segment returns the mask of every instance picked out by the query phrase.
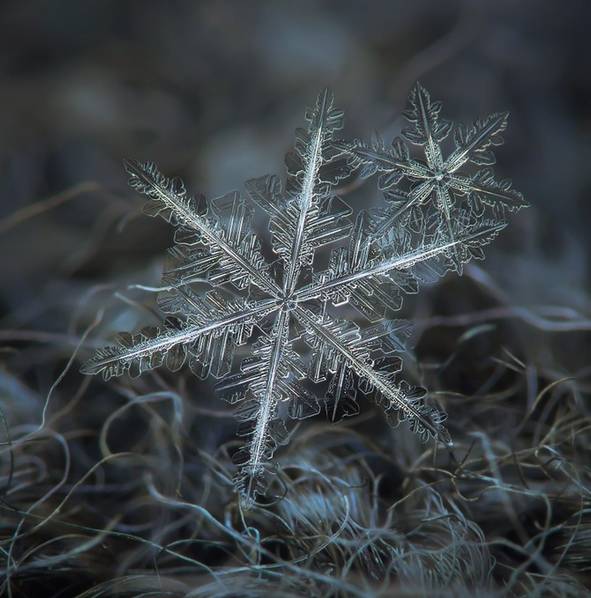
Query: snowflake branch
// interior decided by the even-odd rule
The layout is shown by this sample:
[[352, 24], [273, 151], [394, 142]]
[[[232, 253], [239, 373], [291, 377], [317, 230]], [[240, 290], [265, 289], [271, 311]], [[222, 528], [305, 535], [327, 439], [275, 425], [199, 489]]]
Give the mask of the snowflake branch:
[[311, 122], [311, 138], [305, 153], [305, 167], [301, 191], [298, 198], [299, 210], [299, 216], [291, 251], [291, 257], [284, 283], [284, 292], [287, 296], [293, 292], [301, 268], [300, 259], [300, 254], [306, 235], [305, 225], [308, 214], [313, 203], [317, 178], [319, 169], [322, 164], [322, 147], [325, 135], [325, 128], [331, 115], [333, 104], [332, 94], [327, 90], [319, 96]]
[[489, 146], [501, 144], [500, 134], [507, 128], [508, 120], [508, 112], [492, 114], [484, 120], [478, 120], [472, 128], [459, 127], [456, 136], [457, 149], [446, 159], [444, 169], [450, 173], [454, 172], [467, 162], [471, 160], [479, 164], [490, 164], [495, 162], [494, 155], [489, 150]]
[[270, 424], [276, 415], [277, 405], [283, 394], [280, 390], [280, 382], [282, 361], [289, 337], [289, 315], [286, 310], [281, 309], [273, 326], [273, 334], [270, 349], [266, 357], [264, 369], [264, 380], [257, 379], [251, 382], [249, 386], [253, 393], [257, 405], [254, 415], [255, 422], [247, 448], [246, 460], [241, 466], [238, 477], [245, 508], [250, 506], [259, 492], [259, 486], [267, 464], [274, 451], [274, 445], [280, 440], [273, 437], [269, 430]]
[[424, 88], [417, 83], [414, 97], [416, 100], [426, 140], [426, 145], [425, 152], [428, 164], [432, 170], [437, 170], [441, 168], [443, 161], [440, 146], [434, 139], [433, 130], [436, 119], [437, 112], [432, 113], [429, 95]]
[[476, 197], [484, 204], [494, 207], [499, 204], [505, 208], [512, 212], [530, 206], [521, 193], [513, 188], [509, 180], [495, 180], [493, 172], [489, 169], [484, 169], [479, 171], [470, 177], [454, 174], [449, 177], [449, 184], [460, 193], [472, 195]]
[[311, 204], [314, 191], [314, 184], [320, 162], [320, 151], [322, 135], [322, 130], [318, 129], [315, 133], [308, 161], [306, 168], [302, 190], [299, 200], [300, 211], [295, 236], [293, 242], [291, 254], [291, 259], [284, 284], [284, 290], [287, 295], [293, 291], [301, 266], [299, 262], [299, 255], [304, 239], [306, 218]]
[[451, 218], [451, 211], [450, 209], [452, 201], [448, 191], [441, 185], [436, 185], [435, 189], [438, 205], [443, 214], [447, 240], [454, 245], [450, 245], [450, 253], [453, 265], [458, 274], [462, 275], [462, 263], [458, 251], [458, 246], [454, 243], [456, 239], [454, 233]]
[[416, 264], [448, 252], [452, 249], [483, 237], [487, 239], [495, 235], [506, 226], [505, 222], [500, 224], [480, 229], [473, 233], [445, 243], [433, 245], [429, 247], [420, 249], [376, 264], [369, 268], [351, 272], [324, 282], [312, 283], [303, 287], [295, 295], [295, 301], [300, 302], [310, 300], [329, 290], [334, 291], [346, 286], [371, 277], [384, 274], [396, 269], [407, 269]]
[[160, 173], [152, 163], [143, 164], [135, 161], [125, 161], [125, 167], [130, 176], [130, 185], [153, 200], [161, 202], [163, 207], [169, 210], [170, 214], [164, 217], [169, 221], [177, 221], [197, 231], [211, 244], [217, 247], [249, 275], [251, 279], [256, 285], [276, 298], [280, 297], [281, 291], [271, 278], [261, 274], [258, 267], [253, 264], [214, 229], [207, 220], [197, 213], [181, 183], [174, 180], [169, 180]]
[[[134, 335], [124, 334], [119, 336], [117, 345], [103, 348], [82, 366], [81, 373], [94, 375], [102, 372], [104, 380], [127, 373], [134, 364], [139, 374], [147, 370], [156, 368], [166, 362], [171, 369], [178, 369], [186, 359], [186, 348], [194, 344], [201, 338], [212, 334], [230, 326], [235, 326], [263, 313], [272, 311], [277, 308], [275, 300], [269, 299], [258, 303], [242, 311], [232, 313], [207, 323], [201, 322], [194, 324], [189, 323], [179, 330], [168, 328], [143, 331]], [[181, 351], [175, 353], [174, 349], [181, 347]]]
[[398, 206], [389, 213], [385, 214], [382, 218], [379, 224], [372, 233], [373, 238], [379, 238], [391, 230], [402, 214], [414, 206], [419, 205], [426, 201], [433, 191], [433, 183], [429, 180], [421, 183], [414, 187], [408, 195], [408, 200], [400, 206]]
[[378, 146], [372, 147], [361, 141], [356, 141], [351, 143], [345, 143], [335, 144], [337, 148], [352, 154], [354, 163], [364, 165], [371, 164], [375, 165], [377, 171], [386, 173], [393, 172], [399, 172], [410, 179], [422, 180], [431, 178], [432, 174], [428, 168], [419, 162], [410, 158], [398, 159], [391, 150]]
[[441, 423], [442, 417], [431, 417], [429, 411], [422, 408], [407, 399], [406, 395], [400, 387], [395, 387], [385, 382], [383, 377], [369, 364], [358, 356], [332, 332], [329, 327], [318, 323], [311, 312], [301, 307], [297, 307], [293, 312], [295, 316], [306, 329], [317, 337], [322, 343], [326, 343], [339, 353], [355, 373], [372, 387], [383, 397], [390, 407], [401, 412], [404, 416], [413, 420], [421, 433], [426, 433], [431, 437], [436, 438], [449, 445], [450, 441], [449, 435]]

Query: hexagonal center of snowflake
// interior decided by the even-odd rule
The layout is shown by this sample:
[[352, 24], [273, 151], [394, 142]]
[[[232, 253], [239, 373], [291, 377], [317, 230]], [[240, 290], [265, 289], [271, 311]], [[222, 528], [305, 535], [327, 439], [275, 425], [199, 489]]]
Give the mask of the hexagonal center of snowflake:
[[447, 176], [447, 172], [442, 170], [438, 170], [433, 172], [433, 177], [436, 182], [440, 183], [444, 181], [444, 180]]
[[292, 296], [287, 296], [289, 297], [284, 297], [281, 301], [281, 308], [285, 311], [290, 311], [294, 310], [297, 306], [297, 301], [292, 298]]

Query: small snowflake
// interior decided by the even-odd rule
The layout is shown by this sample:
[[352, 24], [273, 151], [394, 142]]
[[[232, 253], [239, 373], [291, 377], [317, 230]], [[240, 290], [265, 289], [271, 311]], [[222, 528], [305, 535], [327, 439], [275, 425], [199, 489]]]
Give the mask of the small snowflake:
[[[507, 182], [496, 182], [488, 170], [466, 176], [457, 173], [468, 162], [489, 166], [493, 160], [490, 147], [500, 142], [499, 133], [506, 127], [506, 115], [494, 115], [470, 128], [456, 127], [456, 150], [444, 161], [440, 145], [453, 126], [439, 119], [440, 106], [418, 85], [411, 94], [406, 140], [425, 147], [426, 164], [411, 158], [407, 147], [398, 139], [388, 150], [380, 140], [369, 146], [361, 142], [345, 143], [335, 138], [343, 123], [343, 112], [334, 107], [332, 94], [325, 90], [306, 114], [307, 128], [297, 130], [295, 148], [286, 156], [287, 178], [284, 185], [277, 176], [265, 176], [245, 183], [251, 203], [235, 192], [209, 202], [189, 196], [181, 180], [165, 178], [152, 163], [126, 162], [131, 186], [149, 198], [144, 210], [151, 216], [159, 215], [175, 226], [174, 266], [164, 275], [166, 290], [159, 295], [159, 306], [170, 317], [164, 326], [120, 335], [115, 345], [99, 350], [82, 368], [86, 374], [102, 373], [105, 379], [126, 373], [137, 375], [164, 364], [174, 372], [187, 364], [196, 376], [218, 378], [230, 401], [239, 405], [237, 416], [247, 443], [235, 456], [239, 469], [236, 480], [246, 506], [264, 491], [265, 474], [275, 449], [287, 436], [286, 422], [318, 414], [321, 402], [311, 393], [307, 381], [328, 383], [324, 401], [334, 419], [357, 412], [356, 392], [374, 397], [394, 426], [404, 419], [421, 438], [432, 437], [449, 444], [443, 413], [425, 402], [425, 391], [396, 380], [410, 332], [409, 323], [389, 318], [401, 305], [403, 294], [416, 292], [420, 281], [433, 279], [451, 269], [461, 272], [461, 265], [473, 257], [482, 258], [482, 249], [505, 225], [505, 209], [514, 210], [525, 204]], [[352, 219], [350, 207], [335, 195], [338, 182], [356, 174], [364, 178], [378, 172], [387, 207]], [[280, 267], [267, 261], [251, 225], [253, 203], [268, 214], [272, 245]], [[364, 326], [337, 316], [339, 306], [351, 305], [363, 315]], [[318, 249], [334, 243], [327, 268], [318, 270], [316, 256]], [[235, 348], [247, 344], [250, 355], [237, 364], [234, 356]], [[398, 188], [403, 177], [412, 183], [409, 190]]]
[[[448, 240], [453, 241], [455, 237], [454, 222], [458, 217], [464, 219], [468, 213], [473, 217], [482, 217], [487, 207], [500, 212], [501, 219], [505, 210], [515, 211], [527, 206], [521, 193], [513, 189], [509, 180], [496, 178], [490, 167], [496, 163], [493, 148], [504, 143], [501, 136], [508, 124], [508, 113], [494, 113], [484, 119], [477, 119], [472, 126], [454, 125], [451, 121], [440, 118], [441, 102], [432, 101], [429, 93], [418, 82], [411, 92], [409, 100], [410, 106], [403, 114], [410, 125], [402, 133], [404, 139], [396, 138], [388, 148], [379, 138], [370, 145], [357, 141], [350, 144], [352, 163], [361, 167], [362, 177], [379, 173], [378, 184], [390, 206], [381, 212], [373, 234], [378, 237], [399, 224], [405, 217], [411, 219], [421, 207], [430, 202], [440, 213], [441, 220], [436, 224], [446, 230]], [[459, 248], [451, 248], [452, 268], [462, 274], [462, 261]], [[423, 148], [424, 160], [411, 158], [411, 151], [404, 141]], [[453, 130], [453, 151], [445, 159], [442, 144]], [[404, 178], [411, 183], [409, 189], [400, 189], [400, 183]], [[465, 172], [470, 164], [485, 167], [472, 172]], [[468, 211], [462, 208], [462, 200], [468, 204]]]

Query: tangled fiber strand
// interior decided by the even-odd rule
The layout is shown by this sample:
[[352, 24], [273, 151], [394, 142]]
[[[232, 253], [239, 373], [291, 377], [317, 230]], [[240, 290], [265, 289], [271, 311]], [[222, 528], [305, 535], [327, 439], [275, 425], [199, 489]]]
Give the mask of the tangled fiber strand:
[[[393, 434], [375, 409], [333, 427], [316, 418], [301, 425], [276, 464], [275, 481], [266, 501], [243, 513], [232, 488], [236, 444], [231, 411], [214, 402], [212, 388], [185, 375], [154, 372], [142, 379], [100, 382], [79, 376], [76, 365], [92, 347], [90, 331], [140, 312], [143, 325], [156, 322], [152, 303], [135, 301], [135, 289], [150, 290], [148, 285], [68, 287], [73, 308], [61, 332], [35, 330], [24, 311], [4, 318], [16, 328], [1, 330], [3, 365], [0, 369], [1, 414], [0, 487], [2, 575], [0, 593], [8, 595], [85, 596], [406, 596], [581, 596], [591, 583], [590, 409], [591, 369], [584, 360], [590, 330], [586, 311], [547, 306], [535, 309], [514, 306], [478, 267], [470, 267], [462, 287], [462, 303], [449, 305], [458, 296], [451, 282], [432, 290], [428, 305], [418, 305], [413, 318], [418, 324], [417, 364], [409, 368], [412, 376], [432, 389], [448, 412], [454, 448], [439, 451], [399, 429]], [[53, 308], [40, 302], [35, 308], [36, 317]]]
[[[49, 397], [42, 397], [4, 370], [2, 376], [5, 400], [2, 458], [2, 592], [16, 597], [52, 587], [53, 595], [106, 596], [164, 595], [168, 596], [435, 595], [582, 595], [589, 580], [590, 497], [589, 466], [588, 371], [576, 376], [560, 376], [551, 368], [538, 368], [534, 384], [530, 368], [507, 349], [488, 366], [479, 393], [440, 392], [452, 413], [454, 451], [438, 453], [403, 433], [391, 434], [375, 412], [335, 428], [315, 422], [297, 431], [292, 446], [277, 465], [276, 492], [247, 514], [242, 512], [232, 490], [231, 439], [215, 454], [218, 438], [207, 434], [206, 420], [213, 419], [232, 436], [226, 412], [207, 408], [207, 400], [190, 399], [194, 392], [184, 378], [169, 380], [154, 374], [151, 380], [92, 386], [66, 368]], [[473, 327], [463, 332], [450, 359], [425, 370], [445, 383], [466, 346], [488, 334]], [[38, 423], [41, 411], [47, 412], [42, 427]]]

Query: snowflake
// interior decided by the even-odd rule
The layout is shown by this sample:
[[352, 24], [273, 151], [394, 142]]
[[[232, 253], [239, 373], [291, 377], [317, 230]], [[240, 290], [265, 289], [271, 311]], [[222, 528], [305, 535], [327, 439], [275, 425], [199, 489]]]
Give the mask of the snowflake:
[[[120, 335], [114, 345], [99, 350], [82, 368], [88, 374], [102, 373], [105, 379], [127, 373], [134, 376], [163, 365], [175, 372], [186, 364], [201, 379], [212, 375], [237, 409], [246, 446], [234, 456], [238, 465], [237, 484], [246, 507], [264, 491], [269, 467], [275, 448], [287, 440], [287, 422], [318, 414], [323, 403], [334, 419], [357, 413], [356, 393], [374, 397], [393, 425], [405, 420], [422, 439], [431, 437], [450, 444], [443, 413], [425, 401], [425, 390], [396, 380], [410, 333], [410, 324], [389, 317], [400, 308], [403, 294], [416, 292], [419, 282], [434, 279], [451, 269], [461, 272], [461, 265], [473, 257], [482, 258], [482, 249], [506, 224], [504, 212], [524, 206], [523, 199], [504, 181], [496, 182], [488, 170], [465, 176], [457, 173], [467, 163], [492, 164], [491, 146], [500, 143], [499, 134], [506, 126], [506, 115], [494, 115], [470, 128], [456, 127], [454, 152], [444, 161], [440, 145], [453, 127], [439, 118], [440, 108], [418, 84], [411, 95], [406, 139], [425, 148], [426, 164], [411, 158], [408, 148], [398, 139], [389, 150], [379, 139], [370, 145], [356, 141], [348, 144], [335, 138], [343, 123], [343, 112], [334, 107], [332, 93], [324, 91], [306, 115], [307, 129], [297, 129], [294, 149], [286, 156], [287, 178], [284, 185], [276, 175], [247, 181], [248, 203], [237, 191], [208, 202], [188, 194], [181, 180], [167, 178], [151, 163], [126, 162], [131, 186], [147, 197], [146, 214], [162, 217], [176, 227], [173, 266], [164, 276], [166, 288], [157, 298], [162, 312], [170, 317], [163, 326]], [[338, 182], [356, 176], [367, 177], [377, 172], [387, 201], [385, 209], [359, 214], [352, 222], [352, 210], [336, 194]], [[275, 262], [267, 260], [252, 227], [253, 203], [268, 214]], [[343, 306], [353, 306], [361, 315], [361, 325], [351, 318], [337, 317]], [[327, 266], [320, 269], [317, 250], [334, 243]], [[325, 396], [320, 402], [310, 390], [312, 383], [326, 382]], [[246, 345], [249, 356], [235, 364], [235, 348]], [[409, 189], [401, 189], [402, 178], [410, 182]]]
[[[441, 144], [455, 127], [451, 121], [440, 119], [441, 103], [432, 101], [428, 93], [418, 82], [411, 92], [409, 100], [410, 108], [403, 113], [410, 126], [403, 131], [404, 140], [424, 148], [424, 161], [411, 158], [408, 146], [400, 139], [395, 139], [389, 149], [379, 138], [370, 145], [357, 141], [350, 145], [352, 163], [361, 166], [361, 175], [365, 177], [379, 172], [378, 184], [390, 206], [376, 218], [374, 234], [378, 237], [407, 218], [411, 220], [420, 207], [434, 199], [434, 206], [441, 214], [443, 226], [450, 241], [454, 240], [457, 227], [453, 224], [457, 217], [464, 218], [469, 214], [460, 208], [458, 198], [464, 198], [468, 204], [470, 216], [482, 216], [488, 206], [503, 215], [504, 210], [515, 211], [527, 206], [522, 194], [512, 188], [510, 180], [496, 179], [490, 167], [496, 162], [492, 148], [503, 143], [501, 135], [508, 123], [508, 113], [494, 113], [484, 119], [477, 120], [472, 126], [456, 125], [454, 133], [454, 149], [445, 160]], [[458, 246], [451, 249], [452, 269], [462, 274], [462, 257]], [[461, 172], [469, 163], [487, 167], [470, 174]], [[412, 183], [410, 189], [401, 189], [399, 185], [404, 177]]]

